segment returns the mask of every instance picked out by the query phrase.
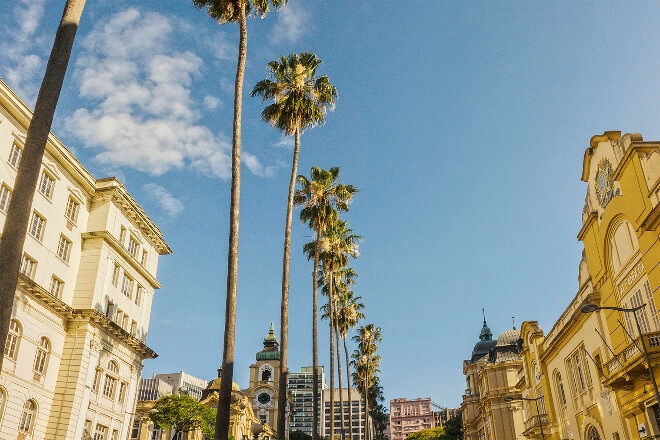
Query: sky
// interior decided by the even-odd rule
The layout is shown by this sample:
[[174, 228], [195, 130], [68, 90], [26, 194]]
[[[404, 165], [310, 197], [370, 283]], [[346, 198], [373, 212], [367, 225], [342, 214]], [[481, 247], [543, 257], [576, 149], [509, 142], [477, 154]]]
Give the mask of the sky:
[[[382, 328], [380, 376], [386, 399], [428, 397], [441, 406], [457, 407], [466, 387], [461, 368], [478, 339], [483, 320], [482, 309], [494, 336], [527, 320], [536, 320], [547, 333], [576, 293], [582, 246], [577, 239], [587, 186], [580, 180], [583, 155], [591, 137], [609, 130], [641, 133], [645, 140], [660, 140], [660, 4], [656, 1], [349, 1], [292, 0], [280, 10], [248, 21], [248, 53], [244, 93], [239, 280], [235, 380], [243, 389], [248, 386], [250, 368], [272, 321], [279, 332], [283, 235], [293, 142], [259, 118], [265, 104], [248, 94], [256, 82], [267, 77], [266, 63], [294, 52], [311, 51], [324, 61], [318, 70], [336, 86], [339, 96], [324, 125], [303, 133], [298, 173], [308, 175], [311, 167], [341, 167], [341, 182], [360, 188], [345, 218], [355, 233], [362, 236], [359, 258], [351, 264], [359, 276], [355, 289], [365, 305], [366, 321]], [[158, 277], [163, 286], [155, 294], [147, 342], [160, 356], [144, 362], [143, 376], [180, 371], [211, 380], [221, 364], [227, 258], [231, 130], [238, 33], [236, 24], [217, 24], [188, 0], [154, 1], [97, 0], [86, 3], [52, 130], [97, 179], [116, 175], [160, 228], [174, 253], [160, 258]], [[3, 0], [0, 76], [32, 108], [65, 1], [48, 0]], [[313, 235], [295, 211], [292, 237], [289, 339], [289, 367], [292, 372], [311, 364], [311, 266], [301, 248]], [[328, 367], [327, 322], [320, 323], [320, 362]]]

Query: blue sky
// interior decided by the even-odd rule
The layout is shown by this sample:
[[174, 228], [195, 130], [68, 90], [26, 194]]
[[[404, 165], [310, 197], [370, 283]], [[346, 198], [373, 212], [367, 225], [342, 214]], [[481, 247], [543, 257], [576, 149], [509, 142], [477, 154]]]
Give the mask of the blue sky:
[[[458, 406], [465, 386], [461, 367], [478, 338], [484, 308], [494, 336], [525, 320], [538, 320], [546, 333], [576, 292], [581, 246], [577, 239], [587, 184], [580, 181], [583, 152], [592, 136], [607, 130], [642, 133], [646, 140], [660, 140], [660, 41], [657, 37], [660, 9], [657, 2], [490, 1], [332, 2], [292, 0], [280, 11], [248, 22], [248, 50], [243, 119], [243, 169], [235, 381], [246, 388], [249, 368], [272, 321], [278, 329], [282, 246], [292, 142], [259, 119], [263, 104], [248, 94], [255, 83], [266, 76], [266, 62], [291, 52], [313, 51], [324, 61], [319, 72], [328, 75], [340, 93], [335, 111], [327, 115], [326, 124], [303, 134], [299, 173], [308, 175], [310, 167], [340, 166], [342, 180], [361, 189], [346, 217], [355, 233], [364, 236], [354, 268], [360, 274], [356, 290], [366, 305], [367, 320], [383, 328], [381, 379], [387, 399], [427, 397], [444, 406]], [[229, 156], [238, 27], [218, 24], [186, 2], [102, 0], [87, 2], [52, 130], [96, 177], [118, 176], [162, 230], [175, 254], [161, 258], [158, 276], [164, 287], [156, 292], [148, 341], [160, 357], [145, 363], [144, 375], [182, 370], [202, 378], [213, 378], [221, 360], [229, 193]], [[0, 20], [5, 36], [0, 43], [0, 76], [32, 107], [64, 3], [51, 0], [8, 1]], [[294, 214], [291, 276], [290, 369], [311, 364], [311, 266], [300, 250], [312, 235]], [[327, 344], [327, 325], [321, 324], [320, 344]], [[321, 348], [321, 362], [327, 365], [327, 349]]]

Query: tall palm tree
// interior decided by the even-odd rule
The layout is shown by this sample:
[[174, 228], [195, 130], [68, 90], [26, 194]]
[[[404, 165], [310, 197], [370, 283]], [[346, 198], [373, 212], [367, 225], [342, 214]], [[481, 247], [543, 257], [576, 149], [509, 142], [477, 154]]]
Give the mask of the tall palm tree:
[[[349, 257], [356, 258], [358, 254], [358, 242], [362, 237], [353, 234], [346, 222], [338, 219], [328, 224], [321, 242], [321, 252], [320, 259], [325, 277], [324, 284], [328, 298], [328, 313], [330, 329], [330, 406], [334, 409], [334, 341], [337, 340], [337, 361], [339, 386], [341, 390], [341, 359], [339, 343], [339, 335], [336, 308], [337, 304], [336, 287], [345, 282], [351, 282], [356, 274], [351, 270], [345, 271]], [[340, 390], [341, 437], [344, 438], [344, 422], [343, 397]], [[331, 411], [330, 418], [331, 428], [331, 437], [334, 432], [334, 411]], [[348, 278], [341, 280], [342, 274]]]
[[318, 440], [319, 400], [318, 388], [319, 384], [318, 369], [318, 275], [322, 237], [327, 225], [336, 219], [339, 211], [348, 211], [353, 196], [358, 189], [351, 185], [344, 185], [338, 182], [340, 171], [338, 167], [334, 167], [329, 170], [325, 170], [312, 166], [309, 179], [302, 175], [297, 177], [302, 189], [295, 191], [294, 200], [295, 205], [304, 205], [299, 217], [303, 223], [308, 223], [310, 228], [315, 231], [315, 241], [313, 247], [304, 248], [308, 258], [313, 260], [312, 342], [313, 360], [313, 407], [312, 430], [313, 440]]
[[375, 327], [372, 323], [358, 328], [358, 332], [352, 339], [358, 343], [358, 351], [354, 352], [354, 366], [357, 372], [362, 373], [356, 376], [360, 379], [358, 382], [362, 388], [362, 392], [365, 400], [365, 410], [367, 417], [365, 430], [366, 440], [370, 440], [369, 423], [369, 391], [376, 383], [375, 379], [380, 361], [380, 356], [376, 355], [378, 348], [378, 343], [382, 341], [381, 328]]
[[364, 304], [360, 302], [361, 296], [354, 296], [354, 292], [346, 285], [341, 287], [338, 296], [338, 311], [337, 309], [339, 334], [343, 341], [344, 354], [345, 355], [347, 384], [349, 417], [349, 438], [352, 440], [353, 431], [352, 406], [352, 400], [350, 390], [350, 380], [351, 376], [350, 369], [350, 362], [347, 343], [347, 339], [349, 331], [356, 327], [360, 320], [364, 319], [365, 315], [362, 311], [364, 308]]
[[239, 46], [235, 82], [232, 139], [232, 166], [228, 256], [224, 339], [221, 378], [215, 436], [216, 439], [227, 440], [229, 435], [231, 395], [231, 388], [233, 376], [238, 270], [239, 227], [240, 215], [240, 168], [242, 95], [247, 51], [247, 17], [252, 10], [263, 17], [269, 10], [271, 4], [278, 9], [289, 0], [192, 0], [193, 6], [199, 9], [206, 8], [209, 16], [220, 23], [236, 22], [239, 26]]
[[[0, 344], [4, 347], [9, 329], [14, 297], [17, 284], [22, 253], [28, 226], [28, 221], [45, 149], [64, 79], [81, 16], [85, 5], [85, 0], [67, 0], [46, 68], [29, 127], [9, 207], [0, 242], [0, 309]], [[0, 373], [2, 369], [3, 355], [0, 353]]]
[[[294, 135], [294, 148], [288, 194], [283, 257], [282, 288], [281, 300], [280, 373], [278, 409], [278, 433], [284, 434], [286, 425], [286, 393], [288, 378], [288, 312], [290, 251], [292, 216], [294, 201], [294, 194], [300, 146], [300, 136], [304, 130], [324, 123], [327, 109], [333, 109], [337, 91], [326, 76], [317, 76], [316, 71], [322, 61], [312, 52], [303, 52], [299, 55], [295, 53], [270, 62], [268, 66], [269, 78], [259, 81], [252, 91], [251, 96], [261, 96], [263, 101], [274, 101], [265, 107], [262, 113], [262, 119], [283, 131], [286, 136]], [[317, 374], [315, 366], [313, 374]]]

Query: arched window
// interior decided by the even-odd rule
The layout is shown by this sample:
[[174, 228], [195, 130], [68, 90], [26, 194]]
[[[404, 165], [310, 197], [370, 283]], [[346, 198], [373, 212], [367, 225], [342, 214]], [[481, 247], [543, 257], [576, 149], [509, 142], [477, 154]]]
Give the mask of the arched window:
[[630, 223], [626, 221], [622, 221], [616, 228], [610, 238], [610, 255], [613, 274], [618, 273], [621, 268], [630, 258], [638, 247], [638, 243], [636, 235]]
[[5, 405], [7, 398], [7, 394], [4, 388], [0, 387], [0, 421], [1, 423], [3, 417]]
[[20, 420], [19, 427], [18, 426], [19, 432], [30, 433], [32, 429], [36, 414], [37, 407], [35, 402], [32, 400], [28, 400], [24, 405]]
[[111, 361], [108, 363], [103, 390], [103, 395], [109, 399], [113, 399], [115, 395], [116, 386], [118, 378], [119, 370], [117, 363], [115, 361]]
[[559, 397], [559, 401], [562, 407], [566, 405], [567, 401], [564, 387], [561, 375], [559, 372], [556, 372], [555, 377], [556, 386], [557, 390], [557, 393]]
[[15, 320], [11, 320], [9, 330], [4, 351], [4, 355], [8, 358], [15, 360], [17, 356], [22, 332], [21, 326], [18, 320], [13, 319]]
[[40, 374], [44, 375], [46, 370], [50, 351], [50, 343], [47, 337], [42, 337], [37, 348], [35, 356], [34, 363], [33, 367], [34, 371]]
[[587, 440], [601, 440], [601, 438], [597, 430], [594, 426], [590, 426], [587, 431]]

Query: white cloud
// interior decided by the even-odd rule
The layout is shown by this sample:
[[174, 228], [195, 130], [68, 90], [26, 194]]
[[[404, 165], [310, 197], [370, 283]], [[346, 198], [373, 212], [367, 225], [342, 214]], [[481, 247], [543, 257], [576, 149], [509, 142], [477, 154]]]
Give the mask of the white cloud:
[[288, 136], [282, 135], [282, 137], [274, 144], [276, 147], [283, 148], [292, 149], [294, 146], [295, 140], [293, 136]]
[[[2, 21], [3, 26], [19, 25], [17, 29], [7, 29], [0, 44], [0, 52], [2, 56], [0, 60], [0, 72], [12, 89], [27, 102], [31, 103], [35, 101], [45, 64], [45, 58], [35, 53], [39, 50], [35, 33], [39, 28], [44, 12], [45, 0], [21, 0], [14, 8], [12, 17], [4, 17]], [[54, 35], [48, 41], [53, 42]]]
[[218, 108], [221, 103], [219, 99], [213, 96], [208, 95], [206, 96], [205, 96], [203, 101], [206, 108], [210, 110], [214, 110], [214, 109]]
[[275, 171], [275, 167], [271, 166], [264, 166], [259, 160], [256, 156], [246, 152], [241, 152], [241, 160], [242, 164], [246, 166], [254, 175], [261, 177], [269, 177], [273, 176]]
[[156, 203], [170, 218], [175, 218], [182, 214], [184, 210], [184, 206], [182, 202], [171, 194], [163, 187], [154, 183], [150, 183], [143, 186], [143, 190], [147, 193], [149, 199]]
[[279, 43], [285, 42], [294, 43], [299, 41], [301, 37], [305, 34], [309, 23], [310, 14], [297, 4], [288, 3], [277, 12], [277, 20], [274, 26], [272, 34], [272, 42]]
[[201, 104], [191, 97], [194, 78], [200, 77], [203, 62], [200, 57], [190, 51], [176, 51], [170, 37], [174, 26], [172, 19], [156, 13], [143, 13], [134, 7], [116, 14], [103, 21], [84, 39], [74, 74], [79, 86], [80, 96], [91, 101], [87, 108], [80, 108], [66, 119], [66, 128], [88, 147], [100, 151], [94, 158], [104, 167], [126, 166], [155, 175], [161, 175], [172, 169], [188, 167], [206, 175], [227, 178], [230, 174], [230, 143], [220, 134], [214, 133], [200, 123], [202, 105], [209, 107], [218, 103], [205, 98]]

